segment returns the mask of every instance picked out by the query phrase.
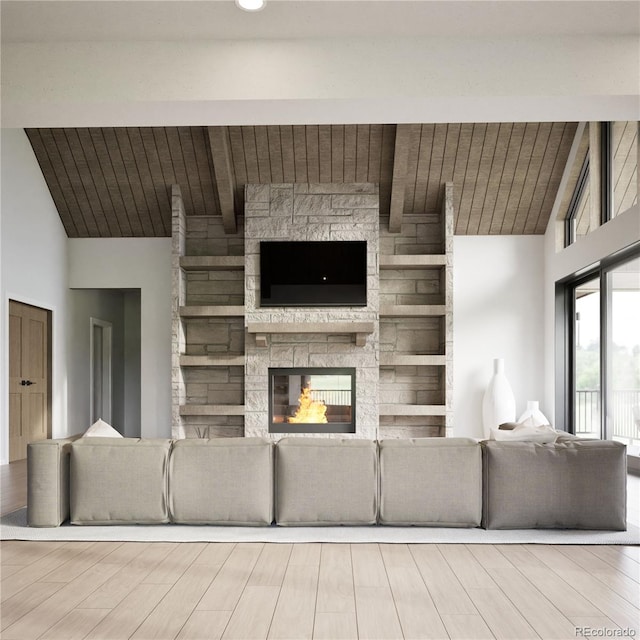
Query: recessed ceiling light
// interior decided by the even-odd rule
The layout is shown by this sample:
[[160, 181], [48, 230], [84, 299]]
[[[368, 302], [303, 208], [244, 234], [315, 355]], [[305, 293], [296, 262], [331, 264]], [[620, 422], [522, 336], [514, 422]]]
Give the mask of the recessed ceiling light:
[[266, 4], [266, 0], [235, 0], [237, 6], [245, 11], [254, 12], [262, 10]]

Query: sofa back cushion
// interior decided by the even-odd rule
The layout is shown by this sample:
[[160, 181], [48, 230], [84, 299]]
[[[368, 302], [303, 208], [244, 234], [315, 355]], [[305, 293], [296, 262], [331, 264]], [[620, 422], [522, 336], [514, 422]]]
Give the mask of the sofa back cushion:
[[483, 442], [484, 476], [483, 524], [488, 529], [554, 528], [617, 530], [626, 530], [626, 447], [620, 442], [563, 438], [561, 442], [550, 444], [487, 441]]
[[379, 442], [380, 456], [380, 524], [407, 526], [408, 525], [454, 527], [480, 527], [482, 512], [482, 465], [481, 448], [476, 441], [466, 438], [420, 438], [404, 440], [383, 440]]
[[172, 520], [179, 523], [237, 525], [270, 525], [273, 519], [273, 443], [263, 438], [240, 437], [236, 438], [200, 439], [188, 439], [175, 442], [171, 455], [169, 467], [169, 501]]
[[70, 518], [72, 524], [149, 524], [169, 522], [167, 491], [168, 462], [172, 441], [163, 439], [112, 438], [81, 438], [71, 444], [70, 477]]
[[353, 439], [304, 438], [285, 438], [279, 441], [276, 451], [276, 521], [279, 525], [298, 526], [325, 525], [364, 525], [375, 524], [377, 520], [377, 473], [378, 469], [377, 446], [376, 441]]

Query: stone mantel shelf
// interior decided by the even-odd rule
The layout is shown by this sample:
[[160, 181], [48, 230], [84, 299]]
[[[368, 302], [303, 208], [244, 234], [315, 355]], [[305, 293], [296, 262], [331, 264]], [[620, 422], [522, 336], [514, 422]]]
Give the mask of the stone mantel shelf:
[[248, 333], [255, 334], [257, 347], [265, 348], [268, 344], [268, 334], [294, 334], [309, 333], [334, 335], [339, 334], [354, 335], [356, 346], [365, 346], [367, 336], [374, 333], [376, 325], [372, 322], [307, 322], [303, 323], [295, 322], [288, 323], [274, 322], [269, 323], [257, 322], [250, 322], [247, 326]]
[[447, 254], [413, 254], [411, 255], [381, 255], [379, 261], [380, 269], [419, 269], [431, 267], [441, 267], [447, 265]]
[[379, 415], [384, 416], [442, 416], [446, 415], [446, 405], [423, 405], [401, 404], [379, 404]]
[[244, 269], [245, 256], [181, 256], [180, 263], [181, 268], [187, 271], [204, 271], [227, 270], [240, 270]]
[[245, 410], [244, 405], [206, 405], [189, 404], [180, 406], [180, 415], [187, 416], [227, 416], [244, 415]]

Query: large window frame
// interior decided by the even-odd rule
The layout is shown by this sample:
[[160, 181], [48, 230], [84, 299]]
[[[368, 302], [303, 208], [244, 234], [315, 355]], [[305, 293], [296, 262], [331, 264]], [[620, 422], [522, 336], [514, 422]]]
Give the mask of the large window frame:
[[602, 437], [609, 440], [612, 436], [611, 426], [607, 421], [610, 384], [612, 378], [610, 350], [610, 333], [612, 306], [608, 275], [613, 270], [631, 260], [640, 258], [640, 243], [636, 243], [602, 260], [598, 264], [574, 274], [556, 283], [556, 380], [555, 422], [558, 427], [574, 434], [576, 429], [575, 385], [575, 346], [576, 342], [575, 327], [575, 289], [595, 278], [599, 278], [600, 290], [600, 423]]

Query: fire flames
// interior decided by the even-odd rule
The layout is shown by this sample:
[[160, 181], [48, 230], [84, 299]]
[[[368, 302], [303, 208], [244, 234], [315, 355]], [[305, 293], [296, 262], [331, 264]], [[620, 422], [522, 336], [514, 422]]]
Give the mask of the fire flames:
[[327, 408], [324, 402], [320, 401], [314, 401], [311, 396], [311, 388], [309, 384], [303, 388], [298, 400], [299, 406], [294, 415], [287, 418], [287, 423], [304, 423], [323, 424], [328, 422], [326, 415]]

